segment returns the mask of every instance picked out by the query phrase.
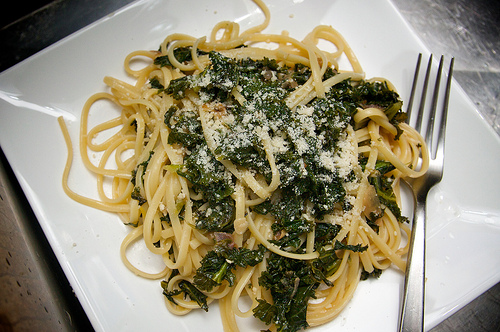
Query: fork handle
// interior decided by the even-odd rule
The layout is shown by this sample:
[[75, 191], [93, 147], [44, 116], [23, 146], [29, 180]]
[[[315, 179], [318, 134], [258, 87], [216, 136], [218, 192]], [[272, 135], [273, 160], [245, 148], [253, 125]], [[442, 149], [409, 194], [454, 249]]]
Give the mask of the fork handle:
[[415, 204], [412, 229], [405, 277], [404, 292], [400, 319], [399, 322], [399, 332], [415, 332], [424, 330], [424, 306], [425, 284], [425, 228], [426, 206], [425, 199], [417, 199]]

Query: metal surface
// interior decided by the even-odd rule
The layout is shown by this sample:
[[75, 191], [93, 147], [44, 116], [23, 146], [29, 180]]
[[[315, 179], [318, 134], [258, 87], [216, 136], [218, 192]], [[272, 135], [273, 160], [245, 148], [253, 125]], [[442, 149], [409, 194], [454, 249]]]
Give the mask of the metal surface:
[[[75, 297], [50, 248], [6, 160], [0, 150], [0, 331], [91, 331], [92, 327]], [[454, 77], [475, 104], [480, 113], [496, 132], [500, 134], [500, 112], [499, 108], [500, 82], [500, 2], [496, 0], [391, 0], [414, 30], [433, 53], [456, 57]], [[41, 9], [30, 8], [23, 2], [11, 3], [8, 10], [2, 10], [2, 26], [7, 22], [14, 22], [0, 30], [0, 72], [83, 27], [127, 4], [131, 0], [45, 0], [37, 4], [49, 3]], [[432, 332], [462, 331], [500, 331], [500, 283], [433, 329]], [[17, 13], [12, 9], [20, 8], [16, 16], [6, 17], [7, 13]], [[20, 16], [27, 15], [16, 21]]]
[[91, 326], [62, 271], [39, 225], [9, 167], [2, 152], [0, 151], [0, 260], [0, 314], [0, 331], [92, 331]]
[[500, 111], [499, 107], [500, 81], [500, 0], [415, 0], [392, 0], [403, 16], [433, 54], [442, 54], [449, 58], [453, 56], [456, 58], [454, 77], [471, 99], [487, 122], [500, 134]]

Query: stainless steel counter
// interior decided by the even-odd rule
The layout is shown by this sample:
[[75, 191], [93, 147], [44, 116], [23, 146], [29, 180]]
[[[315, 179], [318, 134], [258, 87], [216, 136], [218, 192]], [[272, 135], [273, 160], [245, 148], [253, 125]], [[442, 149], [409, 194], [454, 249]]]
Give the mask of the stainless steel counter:
[[[0, 331], [91, 331], [92, 327], [64, 275], [3, 154], [0, 149]], [[456, 56], [455, 78], [474, 103], [481, 114], [496, 132], [500, 135], [500, 112], [499, 108], [500, 82], [500, 2], [493, 0], [393, 0], [394, 4], [433, 53]], [[1, 23], [10, 22], [24, 14], [28, 15], [0, 29], [0, 72], [77, 30], [127, 4], [130, 0], [113, 1], [109, 0], [59, 0], [51, 2], [46, 0], [47, 5], [40, 9], [33, 6], [29, 8], [26, 3], [12, 4], [13, 8], [3, 12]], [[498, 284], [484, 294], [433, 329], [432, 332], [456, 331], [500, 331], [500, 285]], [[6, 12], [14, 13], [17, 17], [6, 17]]]

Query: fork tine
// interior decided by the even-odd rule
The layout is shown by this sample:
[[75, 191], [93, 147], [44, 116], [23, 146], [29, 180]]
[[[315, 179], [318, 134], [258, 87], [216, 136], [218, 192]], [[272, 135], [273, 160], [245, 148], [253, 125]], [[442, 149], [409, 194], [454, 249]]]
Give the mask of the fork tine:
[[417, 120], [415, 125], [415, 129], [419, 132], [421, 132], [421, 128], [423, 115], [425, 110], [425, 104], [427, 93], [428, 86], [430, 75], [431, 68], [433, 55], [431, 54], [429, 58], [428, 65], [426, 71], [426, 75], [424, 79], [424, 85], [423, 85], [421, 98], [418, 112], [417, 116]]
[[429, 117], [425, 134], [425, 140], [431, 152], [433, 159], [435, 156], [435, 150], [433, 147], [433, 137], [434, 123], [435, 119], [439, 95], [443, 64], [444, 56], [441, 56], [437, 73], [432, 100], [432, 108], [431, 106]]
[[452, 78], [454, 63], [454, 57], [451, 57], [447, 80], [444, 100], [443, 102], [443, 106], [441, 119], [439, 125], [439, 130], [438, 134], [435, 154], [434, 158], [444, 158], [444, 146], [446, 126], [448, 109]]
[[411, 90], [407, 108], [407, 116], [406, 123], [410, 125], [411, 113], [417, 85], [420, 68], [422, 53], [419, 53], [415, 70], [414, 77]]
[[[431, 156], [434, 160], [436, 154], [444, 145], [444, 138], [450, 90], [451, 88], [451, 79], [453, 70], [454, 58], [451, 59], [446, 87], [441, 119], [439, 123], [439, 131], [437, 137], [437, 144], [434, 146], [434, 123], [436, 119], [436, 113], [438, 106], [439, 94], [444, 61], [444, 56], [441, 56], [436, 79], [432, 98], [432, 102], [425, 133], [423, 133], [425, 140], [431, 152]], [[419, 108], [416, 116], [416, 121], [414, 128], [419, 132], [421, 132], [425, 109], [427, 94], [431, 71], [433, 55], [431, 54], [428, 62], [421, 95]], [[416, 91], [421, 62], [422, 54], [419, 54], [416, 67], [407, 110], [407, 117], [406, 121], [409, 125], [412, 118], [412, 109]]]

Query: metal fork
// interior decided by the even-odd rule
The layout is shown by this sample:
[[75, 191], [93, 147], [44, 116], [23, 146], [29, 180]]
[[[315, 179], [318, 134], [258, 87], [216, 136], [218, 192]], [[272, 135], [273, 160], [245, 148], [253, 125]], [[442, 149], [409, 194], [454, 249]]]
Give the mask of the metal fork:
[[[426, 201], [429, 190], [442, 179], [444, 162], [444, 148], [446, 124], [454, 58], [451, 59], [442, 107], [440, 108], [441, 116], [436, 119], [443, 64], [443, 55], [441, 57], [435, 83], [431, 106], [425, 132], [421, 131], [423, 117], [426, 112], [426, 98], [432, 64], [432, 55], [431, 53], [428, 63], [424, 80], [420, 103], [416, 117], [414, 128], [422, 134], [430, 151], [429, 170], [419, 178], [408, 178], [404, 179], [411, 189], [414, 197], [414, 209], [412, 229], [405, 277], [404, 292], [399, 322], [399, 331], [416, 332], [424, 330], [425, 261], [425, 238], [426, 214]], [[418, 76], [420, 69], [422, 54], [419, 54], [407, 111], [408, 118], [407, 123], [413, 120], [412, 106], [417, 88]], [[434, 126], [438, 129], [436, 140], [434, 141]], [[437, 124], [435, 120], [440, 120]]]

